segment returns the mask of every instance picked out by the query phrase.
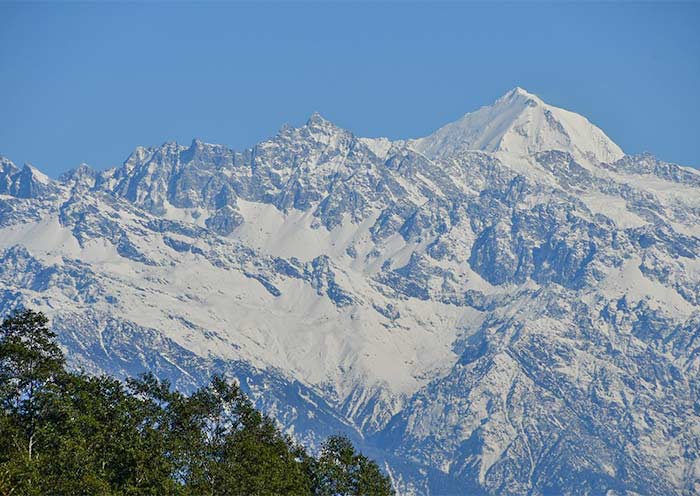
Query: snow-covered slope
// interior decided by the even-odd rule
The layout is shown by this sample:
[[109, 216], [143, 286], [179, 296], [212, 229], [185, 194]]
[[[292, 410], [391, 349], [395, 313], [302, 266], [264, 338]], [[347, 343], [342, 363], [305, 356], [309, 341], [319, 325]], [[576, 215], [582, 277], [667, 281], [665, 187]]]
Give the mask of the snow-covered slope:
[[217, 371], [237, 380], [298, 439], [312, 446], [329, 433], [344, 431], [389, 470], [400, 492], [407, 494], [691, 494], [700, 491], [700, 173], [646, 156], [628, 156], [583, 117], [547, 105], [518, 87], [498, 100], [425, 138], [406, 141], [360, 138], [314, 114], [303, 127], [285, 127], [274, 137], [244, 152], [198, 141], [137, 148], [120, 167], [98, 173], [84, 164], [52, 181], [30, 165], [21, 169], [0, 158], [0, 314], [20, 304], [47, 311], [74, 366], [124, 377], [150, 369], [186, 391]]
[[469, 150], [478, 150], [490, 152], [501, 151], [521, 155], [528, 155], [548, 150], [559, 150], [571, 153], [574, 157], [610, 163], [624, 156], [622, 150], [601, 131], [582, 116], [544, 103], [540, 98], [518, 87], [497, 100], [494, 104], [466, 114], [460, 119], [441, 128], [430, 136], [411, 141], [410, 146], [429, 157], [442, 157]]

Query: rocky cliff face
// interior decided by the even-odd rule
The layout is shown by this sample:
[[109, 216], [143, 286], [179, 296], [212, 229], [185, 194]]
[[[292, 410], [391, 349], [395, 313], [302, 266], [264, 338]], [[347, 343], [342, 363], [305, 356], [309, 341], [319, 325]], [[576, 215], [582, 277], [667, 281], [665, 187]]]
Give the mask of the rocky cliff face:
[[584, 117], [550, 106], [520, 88], [426, 138], [396, 142], [357, 137], [314, 114], [301, 128], [284, 128], [277, 136], [242, 153], [199, 141], [136, 149], [121, 167], [99, 173], [83, 165], [53, 181], [28, 165], [22, 170], [6, 159], [0, 161], [0, 313], [22, 304], [37, 307], [48, 313], [74, 366], [124, 377], [150, 369], [186, 391], [216, 372], [234, 378], [293, 434], [310, 446], [331, 432], [344, 431], [387, 468], [402, 494], [693, 494], [700, 489], [700, 173], [647, 156], [628, 156]]

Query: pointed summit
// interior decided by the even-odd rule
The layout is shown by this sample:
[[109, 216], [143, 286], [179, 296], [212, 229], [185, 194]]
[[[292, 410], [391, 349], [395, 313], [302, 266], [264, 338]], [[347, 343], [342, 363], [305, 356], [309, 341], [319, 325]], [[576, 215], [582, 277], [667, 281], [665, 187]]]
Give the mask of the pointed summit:
[[533, 100], [537, 103], [543, 103], [541, 99], [536, 95], [530, 92], [519, 86], [517, 86], [511, 90], [501, 97], [498, 101], [509, 99], [522, 98]]
[[322, 116], [319, 112], [313, 112], [311, 116], [307, 119], [306, 125], [310, 127], [315, 125], [316, 127], [321, 126], [325, 127], [328, 126], [333, 126], [333, 124]]
[[512, 92], [519, 95], [525, 96], [531, 98], [535, 98], [539, 100], [539, 97], [536, 95], [519, 86], [517, 86], [510, 92]]
[[88, 188], [94, 187], [99, 173], [89, 165], [83, 162], [78, 166], [60, 175], [58, 179], [60, 183], [84, 186]]
[[311, 136], [315, 140], [327, 144], [331, 143], [336, 137], [349, 134], [349, 132], [337, 126], [317, 112], [314, 112], [309, 118], [304, 126], [294, 131], [295, 132], [299, 131], [303, 135]]
[[1, 155], [0, 156], [0, 173], [13, 174], [19, 171], [19, 168], [9, 159]]
[[465, 115], [460, 119], [444, 126], [428, 137], [412, 140], [409, 146], [429, 157], [442, 157], [469, 150], [477, 150], [489, 152], [503, 152], [521, 156], [549, 150], [559, 150], [569, 152], [577, 158], [597, 162], [611, 162], [621, 158], [625, 153], [599, 129], [582, 116], [547, 104], [538, 97], [517, 86], [490, 105]]
[[20, 169], [15, 166], [11, 161], [4, 159], [0, 161], [0, 193], [7, 194], [20, 198], [35, 198], [47, 192], [55, 189], [53, 182], [50, 178], [31, 165], [27, 163]]
[[30, 163], [25, 163], [23, 167], [21, 172], [29, 177], [31, 177], [33, 181], [46, 185], [51, 183], [52, 181], [47, 175], [40, 171], [40, 170]]
[[0, 194], [7, 194], [10, 190], [13, 180], [13, 176], [19, 172], [19, 168], [10, 160], [3, 156], [0, 156]]

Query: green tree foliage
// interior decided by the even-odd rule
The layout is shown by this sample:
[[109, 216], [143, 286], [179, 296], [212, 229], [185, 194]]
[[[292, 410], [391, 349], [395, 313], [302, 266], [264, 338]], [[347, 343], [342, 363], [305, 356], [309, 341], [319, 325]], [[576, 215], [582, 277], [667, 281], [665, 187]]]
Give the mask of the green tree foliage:
[[63, 355], [44, 315], [25, 309], [9, 316], [0, 326], [0, 496], [13, 495], [320, 495], [393, 495], [389, 480], [374, 462], [358, 453], [347, 438], [335, 435], [326, 441], [317, 459], [280, 432], [272, 420], [258, 412], [238, 387], [218, 377], [189, 396], [173, 390], [168, 383], [149, 375], [123, 382], [104, 376], [98, 377], [67, 371]]
[[48, 329], [48, 320], [43, 314], [27, 310], [13, 314], [0, 325], [0, 404], [4, 414], [0, 422], [2, 437], [0, 441], [0, 451], [15, 454], [10, 460], [7, 469], [7, 484], [12, 485], [13, 476], [21, 476], [23, 485], [31, 487], [37, 476], [35, 468], [38, 454], [36, 447], [43, 425], [42, 413], [45, 409], [46, 393], [54, 386], [57, 376], [63, 373], [64, 359], [61, 351], [54, 341], [56, 335]]
[[322, 446], [321, 453], [313, 471], [314, 483], [314, 494], [321, 496], [360, 496], [389, 495], [393, 493], [389, 479], [382, 473], [376, 463], [356, 451], [350, 440], [344, 436], [337, 435], [329, 437]]

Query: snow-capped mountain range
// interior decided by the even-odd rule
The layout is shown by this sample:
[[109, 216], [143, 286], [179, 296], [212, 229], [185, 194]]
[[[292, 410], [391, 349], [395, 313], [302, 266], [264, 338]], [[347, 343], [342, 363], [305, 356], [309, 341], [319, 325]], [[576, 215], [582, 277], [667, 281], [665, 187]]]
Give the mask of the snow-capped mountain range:
[[242, 152], [196, 140], [187, 146], [171, 142], [157, 147], [138, 147], [121, 166], [100, 173], [83, 164], [54, 181], [29, 165], [20, 168], [0, 157], [0, 314], [24, 304], [47, 312], [73, 366], [123, 377], [151, 370], [187, 391], [217, 372], [236, 379], [289, 432], [312, 447], [329, 434], [342, 431], [386, 467], [401, 494], [632, 494], [683, 495], [700, 493], [700, 172], [645, 156], [629, 156], [584, 117], [549, 105], [519, 87], [494, 102], [422, 138], [399, 141], [358, 137], [315, 114], [302, 127], [284, 127], [276, 136]]

